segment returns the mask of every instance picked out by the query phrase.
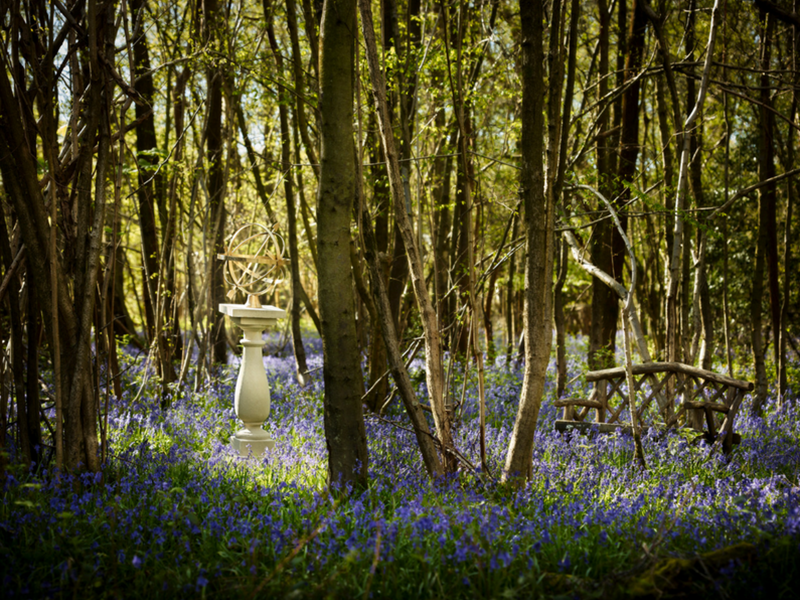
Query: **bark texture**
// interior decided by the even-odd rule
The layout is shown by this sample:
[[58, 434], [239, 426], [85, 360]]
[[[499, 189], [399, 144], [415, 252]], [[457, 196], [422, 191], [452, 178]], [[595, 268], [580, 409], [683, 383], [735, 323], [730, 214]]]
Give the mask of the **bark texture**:
[[319, 253], [319, 298], [324, 360], [324, 424], [328, 454], [328, 472], [330, 485], [367, 485], [367, 447], [361, 400], [363, 389], [355, 321], [355, 305], [349, 255], [351, 214], [355, 192], [355, 167], [353, 145], [353, 89], [355, 26], [355, 0], [325, 0], [320, 36], [321, 130], [321, 163], [317, 213], [317, 245]]
[[506, 458], [503, 475], [504, 479], [530, 476], [534, 435], [543, 393], [552, 336], [551, 315], [553, 248], [553, 207], [548, 204], [544, 183], [543, 146], [544, 133], [543, 8], [541, 0], [530, 1], [520, 0], [522, 99], [521, 118], [522, 126], [521, 141], [522, 167], [520, 175], [520, 191], [523, 207], [527, 253], [525, 260], [525, 301], [523, 323], [525, 339], [525, 357], [524, 376], [519, 406]]

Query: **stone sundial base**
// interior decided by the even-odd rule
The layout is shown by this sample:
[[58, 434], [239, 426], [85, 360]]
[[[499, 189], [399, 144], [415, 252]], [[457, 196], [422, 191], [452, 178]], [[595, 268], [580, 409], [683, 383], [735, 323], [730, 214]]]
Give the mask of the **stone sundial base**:
[[242, 456], [247, 456], [251, 454], [255, 457], [262, 455], [267, 449], [272, 450], [275, 445], [275, 441], [268, 436], [263, 440], [248, 439], [246, 435], [250, 431], [246, 430], [242, 430], [230, 437], [230, 444], [233, 449]]
[[243, 423], [244, 428], [236, 432], [231, 439], [231, 447], [242, 456], [261, 456], [267, 448], [272, 449], [276, 444], [261, 427], [270, 414], [270, 391], [262, 356], [262, 332], [281, 318], [285, 318], [285, 311], [273, 306], [263, 306], [256, 308], [245, 305], [233, 304], [219, 304], [219, 311], [228, 315], [235, 324], [243, 330], [243, 353], [235, 391], [234, 405], [236, 414]]

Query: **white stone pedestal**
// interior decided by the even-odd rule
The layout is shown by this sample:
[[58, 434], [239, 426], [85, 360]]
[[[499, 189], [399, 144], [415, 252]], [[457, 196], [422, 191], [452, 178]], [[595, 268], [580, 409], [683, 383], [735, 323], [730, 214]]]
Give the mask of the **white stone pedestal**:
[[229, 316], [234, 323], [243, 330], [243, 353], [235, 393], [235, 411], [238, 417], [244, 424], [244, 428], [234, 434], [231, 439], [231, 447], [243, 456], [259, 456], [268, 448], [273, 448], [275, 443], [261, 427], [270, 414], [270, 392], [262, 355], [262, 332], [276, 323], [277, 319], [285, 318], [285, 311], [273, 306], [264, 306], [257, 308], [236, 304], [219, 304], [219, 311]]

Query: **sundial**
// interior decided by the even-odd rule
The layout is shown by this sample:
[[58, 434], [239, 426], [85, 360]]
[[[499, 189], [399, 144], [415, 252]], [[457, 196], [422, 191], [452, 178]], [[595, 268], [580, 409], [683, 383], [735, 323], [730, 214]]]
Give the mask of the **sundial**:
[[263, 345], [262, 332], [281, 318], [285, 318], [285, 311], [274, 306], [262, 306], [259, 295], [272, 292], [280, 282], [285, 264], [284, 254], [285, 246], [283, 239], [275, 230], [258, 223], [252, 223], [239, 228], [231, 237], [225, 254], [218, 254], [217, 258], [226, 262], [225, 279], [230, 287], [228, 298], [233, 300], [238, 289], [247, 294], [247, 304], [219, 304], [219, 310], [230, 317], [233, 322], [243, 330], [243, 337], [240, 341], [243, 347], [242, 358], [235, 391], [234, 406], [237, 415], [245, 427], [231, 437], [231, 447], [241, 456], [260, 456], [268, 448], [273, 448], [275, 443], [262, 426], [270, 413], [270, 390], [264, 366], [262, 352]]
[[231, 237], [225, 254], [218, 254], [216, 258], [227, 262], [227, 267], [224, 271], [225, 280], [231, 288], [227, 295], [230, 300], [234, 299], [238, 289], [247, 294], [247, 307], [261, 308], [260, 296], [272, 292], [282, 280], [280, 277], [283, 273], [285, 266], [285, 243], [282, 237], [277, 233], [276, 228], [271, 229], [259, 223], [250, 223], [239, 228]]

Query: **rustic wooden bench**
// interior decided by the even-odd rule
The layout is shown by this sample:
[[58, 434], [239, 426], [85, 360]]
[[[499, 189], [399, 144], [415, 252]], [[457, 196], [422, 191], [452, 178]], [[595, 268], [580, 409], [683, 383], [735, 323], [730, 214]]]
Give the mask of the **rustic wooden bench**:
[[[724, 451], [729, 454], [733, 445], [739, 442], [740, 436], [734, 432], [734, 422], [745, 393], [754, 389], [754, 384], [680, 363], [679, 362], [635, 364], [632, 369], [636, 394], [637, 414], [643, 430], [652, 427], [669, 428], [682, 425], [703, 433], [699, 436], [712, 443], [720, 441]], [[617, 430], [630, 431], [631, 425], [621, 420], [630, 417], [625, 367], [586, 372], [586, 382], [596, 384], [589, 398], [564, 398], [554, 401], [555, 406], [563, 408], [563, 418], [556, 421], [555, 428], [559, 431], [595, 431], [606, 433]], [[594, 423], [585, 420], [591, 410], [595, 411]]]

